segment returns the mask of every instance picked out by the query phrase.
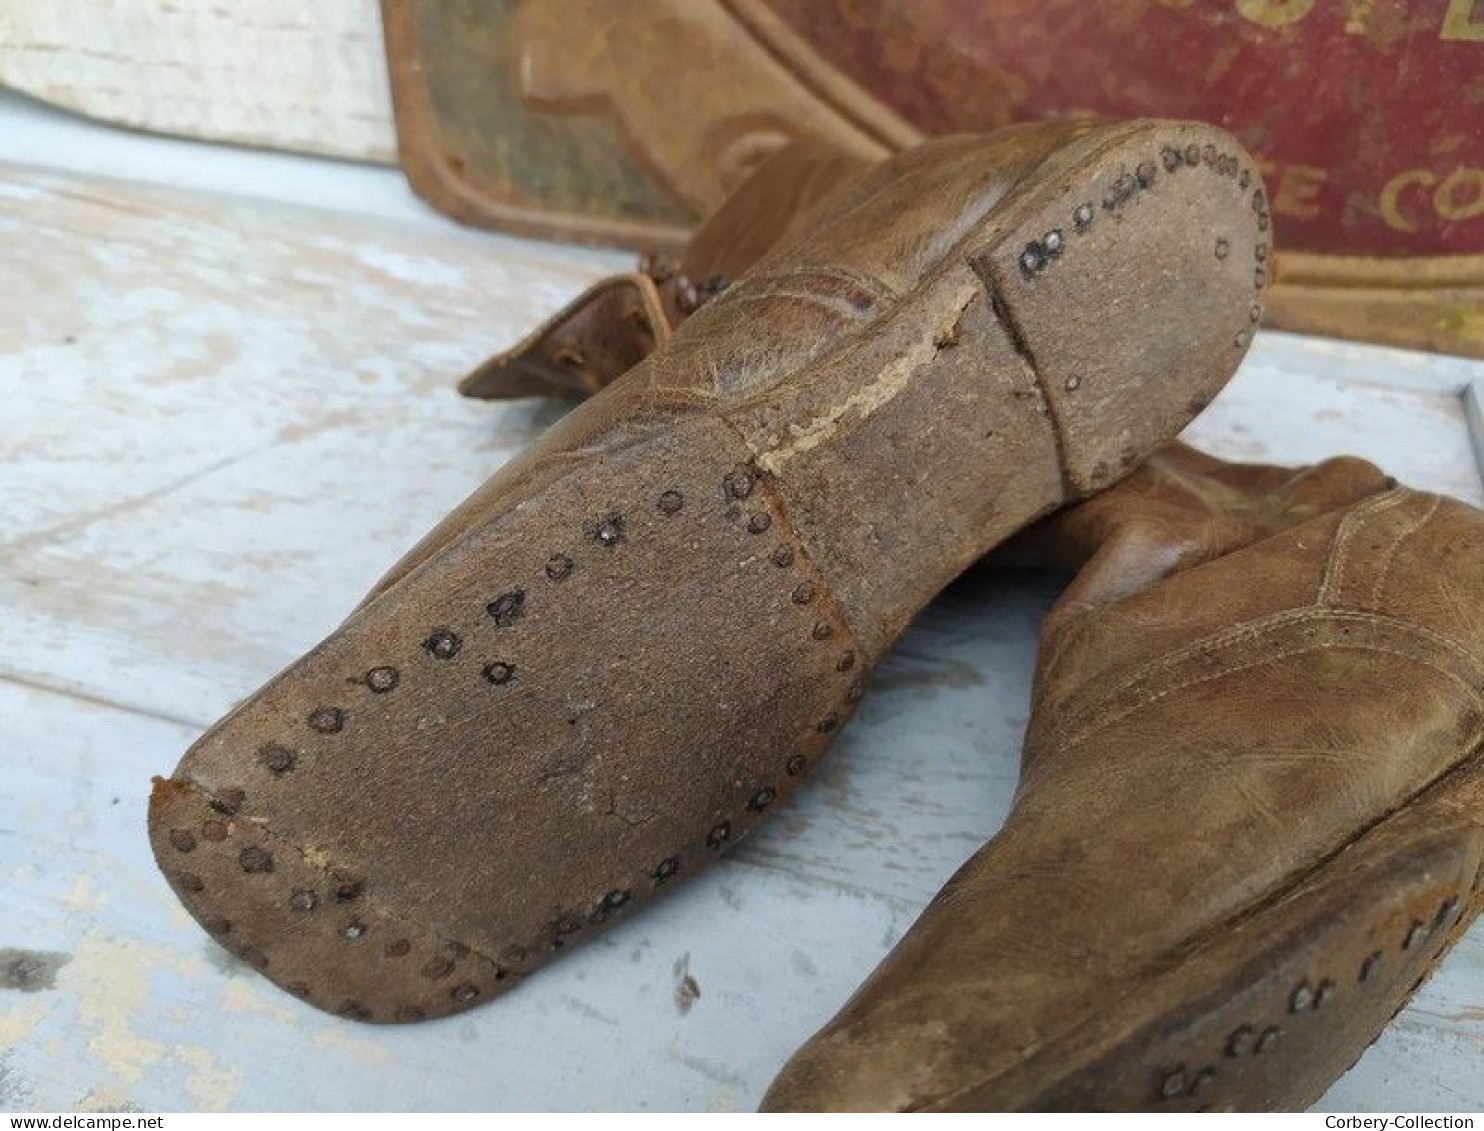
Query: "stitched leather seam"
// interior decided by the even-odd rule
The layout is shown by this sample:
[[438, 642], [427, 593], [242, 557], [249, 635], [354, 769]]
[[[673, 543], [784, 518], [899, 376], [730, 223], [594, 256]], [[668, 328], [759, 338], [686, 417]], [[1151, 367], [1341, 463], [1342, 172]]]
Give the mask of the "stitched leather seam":
[[1047, 733], [1053, 737], [1070, 731], [1089, 714], [1128, 691], [1139, 683], [1155, 677], [1201, 654], [1219, 650], [1248, 637], [1256, 637], [1267, 631], [1284, 627], [1313, 616], [1315, 609], [1305, 606], [1300, 608], [1284, 610], [1226, 629], [1144, 663], [1108, 691], [1081, 708], [1068, 711], [1064, 706], [1061, 711], [1064, 722]]
[[1433, 496], [1425, 512], [1404, 529], [1398, 532], [1391, 545], [1380, 560], [1378, 572], [1371, 589], [1369, 604], [1378, 605], [1394, 560], [1402, 545], [1433, 518], [1441, 504], [1441, 497]]
[[[1068, 713], [1065, 724], [1049, 732], [1049, 736], [1080, 735], [1087, 728], [1081, 726], [1088, 716], [1115, 699], [1130, 693], [1140, 684], [1160, 676], [1193, 659], [1218, 653], [1248, 640], [1261, 640], [1284, 628], [1310, 621], [1322, 623], [1351, 623], [1399, 631], [1449, 652], [1476, 671], [1484, 672], [1484, 662], [1456, 643], [1422, 626], [1397, 618], [1367, 612], [1305, 607], [1260, 618], [1203, 639], [1142, 666], [1107, 693], [1081, 708]], [[1267, 653], [1255, 663], [1282, 654], [1291, 655], [1314, 649], [1308, 646], [1294, 651]], [[1437, 667], [1419, 655], [1410, 657], [1428, 666]], [[1218, 675], [1250, 665], [1239, 664], [1222, 670]], [[1184, 683], [1167, 690], [1173, 691], [1192, 684]], [[1358, 642], [1350, 646], [1359, 648], [1372, 646]], [[1126, 711], [1113, 717], [1124, 718]]]
[[1484, 671], [1484, 660], [1454, 641], [1420, 625], [1394, 617], [1362, 610], [1348, 610], [1315, 606], [1305, 606], [1281, 611], [1248, 621], [1200, 639], [1174, 652], [1163, 655], [1140, 666], [1107, 693], [1085, 707], [1068, 713], [1068, 726], [1057, 728], [1056, 733], [1063, 733], [1077, 720], [1126, 691], [1139, 682], [1153, 677], [1180, 665], [1196, 655], [1221, 650], [1248, 637], [1256, 638], [1291, 624], [1307, 620], [1332, 621], [1348, 621], [1381, 627], [1396, 627], [1411, 635], [1419, 637], [1455, 654], [1477, 669]]
[[1224, 666], [1216, 670], [1176, 684], [1146, 697], [1106, 718], [1089, 725], [1084, 729], [1063, 739], [1063, 747], [1078, 746], [1100, 731], [1175, 693], [1245, 670], [1262, 666], [1272, 661], [1310, 653], [1344, 649], [1395, 656], [1412, 661], [1435, 671], [1459, 684], [1473, 697], [1484, 703], [1484, 690], [1454, 672], [1416, 653], [1367, 642], [1347, 642], [1343, 644], [1326, 640], [1286, 649], [1279, 649]]
[[1327, 606], [1338, 602], [1344, 574], [1349, 558], [1349, 545], [1355, 534], [1365, 521], [1376, 513], [1399, 504], [1404, 495], [1400, 490], [1394, 489], [1366, 501], [1346, 514], [1341, 520], [1316, 597], [1316, 604]]

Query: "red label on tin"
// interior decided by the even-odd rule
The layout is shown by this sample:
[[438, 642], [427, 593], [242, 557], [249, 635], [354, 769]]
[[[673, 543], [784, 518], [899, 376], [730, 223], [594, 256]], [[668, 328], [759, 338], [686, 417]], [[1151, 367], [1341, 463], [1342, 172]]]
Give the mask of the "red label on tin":
[[1076, 115], [1189, 117], [1221, 124], [1241, 139], [1261, 165], [1285, 248], [1356, 256], [1484, 253], [1484, 0], [994, 0], [899, 0], [890, 4], [851, 0], [765, 0], [820, 56], [910, 123], [931, 134], [984, 130], [1027, 119]]

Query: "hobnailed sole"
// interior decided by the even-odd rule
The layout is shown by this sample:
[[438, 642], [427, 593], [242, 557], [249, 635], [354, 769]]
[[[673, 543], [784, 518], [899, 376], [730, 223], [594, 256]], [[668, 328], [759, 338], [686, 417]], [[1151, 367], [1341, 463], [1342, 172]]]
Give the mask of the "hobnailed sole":
[[[1130, 1111], [1283, 1110], [1309, 1106], [1350, 1067], [1419, 988], [1484, 906], [1484, 755], [1483, 751], [1454, 767], [1393, 813], [1261, 906], [1217, 928], [1135, 984], [1076, 1037], [1058, 1043], [982, 1089], [969, 1089], [935, 1106], [935, 1110], [980, 1110], [985, 1103], [1035, 1110]], [[1150, 1015], [1145, 1001], [1181, 1001], [1181, 1008]]]
[[[769, 397], [714, 413], [674, 414], [585, 449], [582, 459], [433, 552], [204, 737], [151, 797], [151, 838], [158, 861], [184, 905], [213, 935], [286, 989], [319, 1006], [359, 1020], [406, 1021], [456, 1012], [494, 995], [550, 957], [734, 845], [793, 790], [851, 714], [869, 668], [901, 622], [967, 563], [1054, 506], [1112, 482], [1186, 422], [1231, 376], [1255, 325], [1267, 220], [1252, 166], [1226, 135], [1206, 127], [1144, 123], [1092, 134], [1059, 150], [855, 346], [846, 341], [832, 362], [843, 391], [826, 440], [782, 466], [748, 438], [747, 413], [779, 412], [788, 395], [826, 382], [812, 369]], [[876, 553], [878, 576], [848, 577], [842, 567], [867, 520], [828, 520], [834, 485], [895, 449], [872, 440], [872, 429], [918, 434], [925, 465], [879, 469], [896, 480], [875, 504], [928, 516], [911, 533], [913, 557]], [[896, 357], [876, 358], [889, 332], [930, 339]], [[955, 398], [956, 421], [920, 429], [936, 398]], [[1136, 262], [1118, 301], [1107, 300], [1106, 271]], [[950, 488], [921, 482], [922, 466], [952, 469]], [[880, 592], [891, 592], [891, 607], [865, 607]]]
[[[1206, 407], [1245, 353], [1261, 318], [1270, 240], [1270, 220], [1261, 179], [1247, 155], [1223, 132], [1199, 125], [1166, 126], [1134, 125], [1119, 142], [1083, 156], [1067, 152], [1052, 160], [1073, 165], [1035, 178], [1001, 213], [1010, 218], [995, 246], [971, 257], [1018, 349], [1039, 379], [1060, 435], [1066, 480], [1077, 496], [1105, 488]], [[1127, 411], [1130, 392], [1142, 394], [1138, 412]]]

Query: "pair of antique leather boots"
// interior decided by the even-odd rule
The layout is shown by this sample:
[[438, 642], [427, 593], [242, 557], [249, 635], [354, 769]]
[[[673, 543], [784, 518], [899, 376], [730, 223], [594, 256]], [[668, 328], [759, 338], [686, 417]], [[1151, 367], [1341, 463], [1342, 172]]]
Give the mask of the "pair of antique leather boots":
[[342, 627], [203, 737], [152, 794], [149, 835], [169, 883], [204, 928], [283, 987], [320, 1007], [366, 1021], [416, 1021], [472, 1006], [726, 851], [788, 797], [848, 719], [873, 666], [916, 612], [953, 577], [1010, 537], [1020, 558], [1079, 571], [1045, 623], [1018, 796], [1003, 829], [962, 868], [842, 1012], [787, 1064], [764, 1103], [771, 1108], [1290, 1108], [1312, 1102], [1366, 1046], [1478, 912], [1484, 824], [1484, 516], [1458, 502], [1403, 489], [1360, 460], [1339, 459], [1302, 471], [1226, 464], [1169, 442], [1235, 371], [1260, 316], [1271, 230], [1262, 184], [1249, 157], [1223, 132], [1191, 123], [1029, 127], [932, 143], [873, 167], [804, 145], [774, 155], [674, 260], [602, 283], [463, 385], [470, 395], [594, 394], [468, 500], [393, 569]]

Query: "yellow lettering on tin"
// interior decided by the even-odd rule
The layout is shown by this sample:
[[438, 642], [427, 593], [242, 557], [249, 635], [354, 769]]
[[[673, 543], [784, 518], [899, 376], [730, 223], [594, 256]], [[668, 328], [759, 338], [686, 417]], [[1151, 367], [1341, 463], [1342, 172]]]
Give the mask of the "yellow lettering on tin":
[[1314, 6], [1316, 0], [1236, 0], [1235, 7], [1239, 15], [1257, 25], [1272, 30], [1276, 30], [1298, 22], [1306, 17]]
[[1282, 171], [1274, 197], [1273, 208], [1275, 214], [1302, 219], [1312, 218], [1318, 214], [1319, 208], [1315, 199], [1328, 174], [1325, 169], [1302, 165], [1289, 165]]
[[1478, 0], [1449, 0], [1439, 35], [1441, 40], [1484, 42], [1484, 17], [1476, 22], [1474, 15]]
[[1407, 233], [1417, 232], [1417, 224], [1402, 212], [1400, 202], [1401, 193], [1414, 186], [1428, 187], [1436, 183], [1436, 175], [1425, 169], [1415, 169], [1397, 174], [1383, 188], [1379, 199], [1380, 213], [1386, 224], [1395, 231]]
[[1364, 36], [1368, 33], [1370, 19], [1374, 0], [1351, 0], [1348, 9], [1344, 30], [1347, 34]]
[[1448, 221], [1469, 220], [1484, 214], [1484, 168], [1473, 168], [1459, 167], [1438, 185], [1433, 197], [1435, 209], [1440, 217]]

